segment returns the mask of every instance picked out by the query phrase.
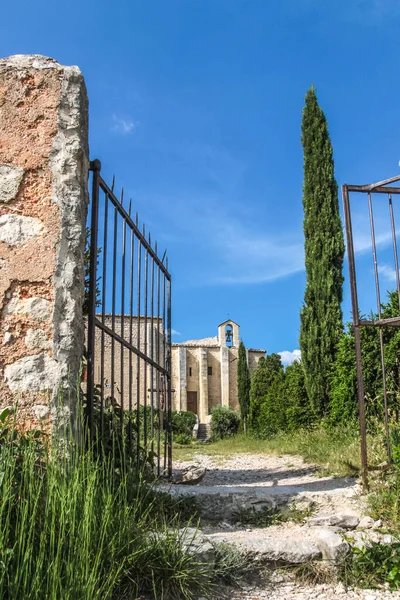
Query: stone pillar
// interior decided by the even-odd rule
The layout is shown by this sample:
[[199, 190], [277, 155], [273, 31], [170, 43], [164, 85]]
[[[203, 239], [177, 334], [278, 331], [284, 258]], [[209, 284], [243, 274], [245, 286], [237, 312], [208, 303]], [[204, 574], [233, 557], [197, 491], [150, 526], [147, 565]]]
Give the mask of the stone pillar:
[[208, 409], [208, 352], [206, 348], [199, 348], [199, 384], [200, 392], [199, 405], [198, 409], [199, 419], [201, 423], [205, 423], [209, 412]]
[[186, 347], [178, 347], [178, 387], [177, 394], [179, 394], [179, 400], [177, 403], [177, 405], [181, 411], [187, 411], [187, 372]]
[[54, 420], [58, 399], [63, 397], [66, 418], [73, 411], [80, 385], [78, 380], [84, 340], [82, 309], [84, 270], [85, 227], [88, 199], [88, 103], [83, 77], [78, 67], [65, 67], [46, 57], [17, 55], [0, 60], [0, 406], [13, 405], [18, 399], [18, 418], [27, 428], [44, 418]]
[[223, 345], [220, 349], [221, 378], [221, 402], [222, 406], [229, 407], [229, 348]]

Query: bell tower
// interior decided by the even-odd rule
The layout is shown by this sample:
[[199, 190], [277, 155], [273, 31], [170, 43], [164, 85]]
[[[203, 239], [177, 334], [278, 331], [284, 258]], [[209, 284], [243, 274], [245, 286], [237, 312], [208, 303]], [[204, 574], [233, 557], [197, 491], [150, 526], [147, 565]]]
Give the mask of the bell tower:
[[238, 348], [240, 343], [240, 326], [232, 320], [226, 320], [218, 326], [218, 335], [219, 345], [222, 347], [227, 347]]

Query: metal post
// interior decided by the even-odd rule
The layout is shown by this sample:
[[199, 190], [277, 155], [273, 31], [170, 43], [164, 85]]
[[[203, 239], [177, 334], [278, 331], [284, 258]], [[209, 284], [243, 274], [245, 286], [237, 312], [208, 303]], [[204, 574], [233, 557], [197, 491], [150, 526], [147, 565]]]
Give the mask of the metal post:
[[359, 409], [361, 447], [361, 470], [363, 485], [367, 491], [369, 487], [368, 480], [368, 463], [367, 452], [366, 429], [365, 406], [365, 397], [363, 381], [359, 315], [354, 251], [349, 197], [348, 186], [343, 184], [342, 189], [347, 245], [349, 267], [353, 323], [354, 329], [356, 360], [357, 382]]
[[88, 424], [90, 431], [91, 438], [93, 439], [94, 433], [93, 410], [94, 374], [95, 346], [95, 323], [96, 301], [96, 285], [97, 263], [98, 233], [99, 193], [99, 185], [101, 165], [100, 160], [95, 160], [90, 163], [90, 169], [93, 173], [92, 190], [91, 222], [90, 241], [89, 287], [88, 294], [88, 337], [87, 360], [87, 402]]

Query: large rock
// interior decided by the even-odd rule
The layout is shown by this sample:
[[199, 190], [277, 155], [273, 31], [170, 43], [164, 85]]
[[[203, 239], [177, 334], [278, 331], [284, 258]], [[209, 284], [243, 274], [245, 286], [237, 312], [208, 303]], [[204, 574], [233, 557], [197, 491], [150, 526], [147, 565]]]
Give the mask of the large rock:
[[265, 529], [254, 529], [250, 531], [228, 531], [220, 532], [208, 535], [209, 540], [214, 543], [224, 543], [235, 547], [240, 551], [247, 553], [255, 559], [261, 564], [271, 563], [294, 564], [299, 564], [319, 559], [321, 558], [322, 553], [315, 543], [300, 527], [284, 528], [277, 526], [273, 526]]
[[311, 530], [316, 545], [322, 553], [324, 559], [337, 562], [349, 553], [350, 547], [349, 543], [343, 540], [342, 536], [327, 528], [319, 527]]
[[205, 476], [206, 472], [206, 468], [199, 466], [190, 466], [174, 476], [173, 483], [183, 485], [196, 485], [202, 481]]
[[338, 527], [346, 530], [350, 530], [354, 529], [358, 526], [359, 522], [359, 518], [357, 516], [349, 514], [331, 514], [329, 515], [322, 515], [314, 517], [308, 520], [309, 526], [322, 527]]
[[213, 566], [215, 562], [215, 549], [213, 545], [205, 535], [201, 531], [194, 528], [186, 528], [179, 531], [181, 541], [189, 553], [195, 554], [200, 562]]

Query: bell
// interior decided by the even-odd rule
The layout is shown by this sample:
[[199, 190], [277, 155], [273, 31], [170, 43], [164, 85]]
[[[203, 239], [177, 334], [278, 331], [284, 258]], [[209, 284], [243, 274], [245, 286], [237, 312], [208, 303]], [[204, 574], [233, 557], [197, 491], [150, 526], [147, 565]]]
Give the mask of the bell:
[[228, 343], [232, 342], [232, 330], [227, 330], [226, 333], [226, 342]]

